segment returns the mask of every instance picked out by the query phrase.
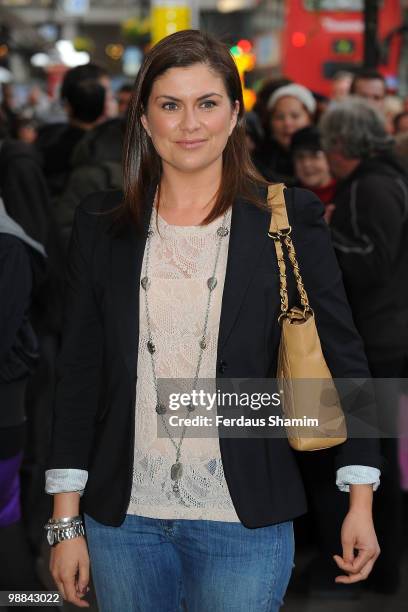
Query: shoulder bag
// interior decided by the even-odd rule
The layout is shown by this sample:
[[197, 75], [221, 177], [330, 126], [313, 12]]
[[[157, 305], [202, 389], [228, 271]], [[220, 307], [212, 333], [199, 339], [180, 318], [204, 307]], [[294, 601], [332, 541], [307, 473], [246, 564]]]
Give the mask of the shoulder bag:
[[[280, 290], [280, 309], [279, 322], [281, 326], [281, 336], [278, 359], [277, 379], [281, 396], [281, 403], [289, 443], [292, 448], [299, 451], [310, 451], [332, 447], [342, 443], [347, 439], [346, 424], [338, 393], [323, 354], [314, 316], [302, 278], [291, 236], [291, 228], [288, 219], [284, 194], [284, 184], [275, 184], [268, 187], [268, 204], [271, 209], [271, 220], [268, 236], [273, 239], [279, 268]], [[301, 305], [289, 307], [285, 255], [292, 268]]]

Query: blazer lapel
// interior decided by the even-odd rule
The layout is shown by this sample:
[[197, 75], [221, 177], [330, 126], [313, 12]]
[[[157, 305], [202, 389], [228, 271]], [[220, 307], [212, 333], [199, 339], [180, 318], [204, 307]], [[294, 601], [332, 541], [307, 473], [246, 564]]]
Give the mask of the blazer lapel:
[[137, 231], [134, 225], [130, 223], [120, 234], [114, 236], [112, 244], [111, 275], [111, 282], [113, 298], [115, 322], [124, 359], [132, 379], [136, 377], [139, 339], [139, 300], [141, 271], [154, 193], [148, 200], [144, 213], [143, 222], [143, 232]]
[[263, 250], [270, 239], [268, 233], [270, 215], [266, 210], [264, 214], [254, 205], [239, 199], [233, 204], [231, 223], [231, 233], [230, 237], [226, 273], [222, 302], [218, 342], [218, 356], [228, 339], [239, 313], [240, 308]]

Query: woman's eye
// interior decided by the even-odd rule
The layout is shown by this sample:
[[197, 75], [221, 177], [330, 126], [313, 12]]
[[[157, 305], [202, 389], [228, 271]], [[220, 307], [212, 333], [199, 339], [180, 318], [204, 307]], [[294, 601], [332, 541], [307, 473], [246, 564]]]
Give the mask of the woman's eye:
[[177, 106], [175, 102], [167, 102], [162, 105], [162, 108], [166, 110], [174, 110], [178, 107]]
[[204, 106], [204, 108], [212, 108], [216, 106], [216, 102], [215, 102], [211, 100], [207, 100], [202, 103], [202, 106]]
[[[173, 102], [168, 102], [161, 105], [164, 110], [172, 111], [177, 110], [177, 103]], [[216, 102], [215, 102], [211, 100], [207, 100], [201, 103], [201, 107], [208, 109], [212, 108], [216, 106]]]

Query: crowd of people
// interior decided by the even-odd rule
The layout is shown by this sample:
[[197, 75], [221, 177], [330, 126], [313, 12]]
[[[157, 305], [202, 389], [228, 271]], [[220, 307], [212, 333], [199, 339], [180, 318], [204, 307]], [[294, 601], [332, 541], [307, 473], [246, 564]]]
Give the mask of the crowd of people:
[[[302, 85], [286, 82], [266, 85], [268, 97], [261, 96], [249, 123], [248, 136], [255, 164], [268, 180], [299, 186], [313, 191], [325, 205], [325, 217], [330, 226], [334, 245], [357, 328], [363, 339], [372, 375], [379, 379], [394, 379], [406, 376], [408, 345], [408, 294], [402, 281], [408, 264], [408, 185], [406, 145], [408, 134], [404, 128], [407, 115], [407, 101], [392, 95], [393, 104], [389, 105], [385, 81], [380, 73], [370, 70], [361, 70], [352, 78], [345, 73], [333, 81], [333, 100], [319, 100]], [[400, 582], [399, 572], [402, 548], [402, 500], [401, 487], [407, 467], [405, 442], [394, 439], [383, 439], [381, 448], [388, 464], [382, 478], [381, 490], [375, 497], [375, 515], [382, 553], [368, 582], [383, 592], [395, 592]], [[320, 456], [302, 454], [299, 458], [309, 490], [312, 507], [318, 516], [317, 524], [322, 550], [310, 569], [309, 583], [317, 590], [327, 590], [336, 568], [328, 568], [325, 560], [329, 551], [333, 548], [345, 509], [345, 498], [334, 488], [323, 485], [330, 482], [330, 462], [322, 462]], [[381, 384], [378, 390], [381, 419], [397, 421], [401, 389], [394, 385]], [[319, 510], [322, 491], [327, 495], [323, 513]], [[332, 519], [337, 515], [337, 528]]]
[[[122, 154], [127, 111], [133, 88], [127, 84], [113, 93], [109, 73], [93, 63], [66, 71], [57, 100], [49, 100], [36, 85], [21, 108], [15, 108], [12, 84], [3, 85], [0, 112], [0, 545], [0, 590], [42, 589], [34, 564], [42, 554], [43, 526], [50, 515], [50, 497], [44, 493], [44, 472], [50, 440], [57, 355], [60, 347], [64, 289], [62, 281], [76, 205], [94, 191], [122, 188]], [[362, 337], [373, 377], [395, 381], [408, 375], [408, 289], [405, 280], [408, 267], [408, 100], [389, 94], [383, 75], [373, 70], [359, 70], [356, 74], [340, 73], [334, 78], [332, 99], [316, 95], [300, 84], [284, 79], [266, 81], [258, 93], [256, 105], [245, 117], [247, 142], [254, 165], [266, 180], [309, 189], [322, 201], [357, 330]], [[382, 552], [367, 585], [390, 594], [399, 589], [403, 525], [403, 488], [408, 489], [408, 448], [395, 437], [380, 441], [384, 464], [380, 487], [375, 494], [374, 517]], [[331, 450], [315, 454], [301, 454], [298, 459], [307, 487], [310, 508], [319, 536], [319, 551], [307, 574], [309, 589], [338, 590], [344, 585], [334, 585], [336, 569], [327, 566], [327, 555], [338, 549], [341, 521], [346, 512], [347, 497], [332, 484], [333, 462]], [[406, 390], [393, 382], [378, 387], [380, 418], [397, 422]]]

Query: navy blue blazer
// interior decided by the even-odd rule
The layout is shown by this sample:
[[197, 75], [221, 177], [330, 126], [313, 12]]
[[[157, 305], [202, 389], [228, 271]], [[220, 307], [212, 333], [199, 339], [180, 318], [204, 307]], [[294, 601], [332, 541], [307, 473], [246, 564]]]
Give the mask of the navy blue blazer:
[[[121, 192], [104, 192], [91, 195], [77, 208], [69, 252], [63, 345], [59, 361], [53, 436], [48, 469], [75, 468], [89, 471], [88, 481], [81, 503], [81, 509], [103, 524], [119, 526], [124, 520], [131, 494], [134, 445], [134, 421], [139, 325], [139, 293], [142, 262], [153, 197], [147, 202], [142, 231], [138, 233], [130, 222], [120, 233], [112, 233], [112, 216], [106, 213], [121, 202]], [[273, 242], [268, 236], [270, 216], [267, 211], [238, 198], [233, 205], [229, 248], [220, 322], [217, 355], [217, 377], [260, 378], [275, 375], [280, 334], [278, 319], [280, 302], [278, 269]], [[340, 272], [323, 215], [323, 205], [312, 193], [299, 189], [286, 189], [285, 194], [294, 241], [304, 281], [315, 316], [324, 353], [333, 377], [367, 378], [369, 374], [361, 340], [355, 328], [345, 295]], [[305, 494], [295, 456], [286, 439], [220, 438], [220, 447], [225, 477], [234, 506], [241, 522], [250, 529], [293, 519], [306, 511]], [[355, 464], [381, 467], [376, 441], [350, 439], [335, 450], [335, 468]], [[365, 418], [367, 407], [355, 404], [352, 409], [358, 417]]]

